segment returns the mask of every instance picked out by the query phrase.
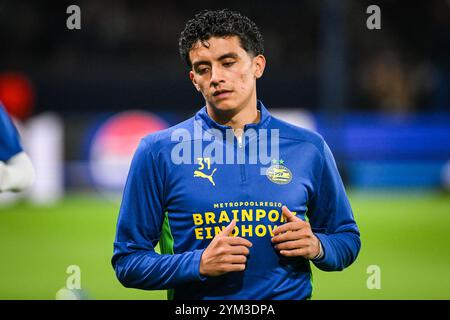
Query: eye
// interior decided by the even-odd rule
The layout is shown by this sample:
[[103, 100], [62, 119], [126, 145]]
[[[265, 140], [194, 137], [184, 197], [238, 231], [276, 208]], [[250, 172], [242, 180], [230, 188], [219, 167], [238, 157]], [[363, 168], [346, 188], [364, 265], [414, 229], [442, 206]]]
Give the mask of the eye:
[[207, 67], [201, 67], [203, 68], [199, 68], [198, 67], [197, 72], [202, 75], [203, 74], [204, 74], [209, 71], [209, 68]]
[[232, 61], [230, 62], [225, 62], [224, 61], [223, 66], [228, 67], [230, 67], [236, 62]]

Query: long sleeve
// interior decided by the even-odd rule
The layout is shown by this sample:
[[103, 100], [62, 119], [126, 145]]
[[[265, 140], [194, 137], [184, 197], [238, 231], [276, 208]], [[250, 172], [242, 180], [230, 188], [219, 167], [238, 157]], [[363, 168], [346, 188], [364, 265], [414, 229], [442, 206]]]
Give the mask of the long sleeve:
[[124, 192], [118, 220], [112, 263], [118, 279], [124, 286], [149, 290], [170, 289], [190, 281], [200, 280], [199, 267], [202, 250], [189, 251], [179, 254], [158, 254], [153, 250], [160, 238], [165, 215], [164, 208], [164, 184], [160, 174], [159, 169], [151, 150], [144, 139], [142, 140], [133, 158]]
[[14, 124], [2, 105], [0, 104], [0, 192], [7, 191], [20, 191], [30, 186], [33, 182], [35, 178], [35, 174], [33, 165], [28, 155], [23, 150], [20, 141], [20, 136]]
[[22, 147], [20, 143], [19, 134], [17, 130], [9, 116], [1, 103], [0, 104], [0, 161], [7, 162], [9, 159], [23, 151]]
[[324, 141], [323, 148], [323, 159], [321, 172], [317, 181], [317, 191], [313, 196], [308, 206], [308, 214], [313, 232], [320, 239], [324, 252], [324, 256], [319, 260], [314, 260], [313, 263], [320, 269], [324, 271], [339, 271], [345, 268], [354, 262], [359, 252], [361, 245], [360, 234], [358, 228], [354, 219], [352, 210], [346, 194], [344, 186], [331, 151]]

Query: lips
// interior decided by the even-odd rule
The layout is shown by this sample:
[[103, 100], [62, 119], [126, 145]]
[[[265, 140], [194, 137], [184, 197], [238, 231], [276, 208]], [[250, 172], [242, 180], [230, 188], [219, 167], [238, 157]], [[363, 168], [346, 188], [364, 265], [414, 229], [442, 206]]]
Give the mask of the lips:
[[216, 100], [221, 100], [226, 99], [231, 95], [232, 91], [228, 90], [218, 90], [214, 92], [213, 95]]
[[225, 96], [225, 94], [233, 92], [230, 90], [218, 90], [214, 92], [213, 95], [213, 96], [217, 96], [222, 95], [220, 96]]

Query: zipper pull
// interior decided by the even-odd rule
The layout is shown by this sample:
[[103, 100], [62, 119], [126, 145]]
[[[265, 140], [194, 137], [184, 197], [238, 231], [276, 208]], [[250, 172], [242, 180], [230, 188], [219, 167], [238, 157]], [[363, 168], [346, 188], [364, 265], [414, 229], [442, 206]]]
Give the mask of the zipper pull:
[[243, 129], [235, 129], [234, 132], [237, 139], [239, 148], [242, 148], [242, 137], [244, 132]]

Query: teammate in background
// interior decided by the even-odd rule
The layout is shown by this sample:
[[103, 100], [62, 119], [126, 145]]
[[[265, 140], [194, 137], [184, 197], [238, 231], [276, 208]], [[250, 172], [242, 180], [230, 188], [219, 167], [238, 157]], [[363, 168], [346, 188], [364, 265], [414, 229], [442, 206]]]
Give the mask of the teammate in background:
[[[266, 62], [263, 52], [263, 39], [256, 25], [244, 15], [228, 10], [201, 12], [187, 23], [179, 41], [180, 52], [189, 67], [190, 78], [195, 88], [203, 95], [206, 105], [193, 117], [171, 128], [151, 134], [143, 139], [134, 156], [125, 188], [118, 221], [112, 261], [118, 279], [124, 286], [149, 290], [169, 289], [169, 298], [180, 299], [310, 299], [312, 294], [310, 261], [323, 271], [337, 271], [346, 268], [356, 259], [361, 246], [360, 235], [331, 151], [320, 135], [292, 125], [273, 117], [257, 97], [256, 82], [263, 74]], [[265, 141], [261, 132], [266, 133], [268, 142], [273, 132], [279, 132], [279, 156], [271, 161], [265, 175], [261, 164], [212, 161], [211, 155], [194, 156], [189, 152], [185, 152], [189, 161], [180, 163], [174, 157], [175, 149], [194, 150], [195, 143], [202, 142], [203, 152], [213, 139], [216, 147], [215, 157], [224, 151], [245, 152], [245, 159], [249, 159], [250, 152], [245, 141]], [[195, 131], [201, 129], [203, 137], [209, 134], [209, 139], [196, 139]], [[159, 243], [162, 254], [155, 253], [154, 248]]]
[[18, 132], [9, 116], [1, 103], [0, 104], [0, 192], [9, 191], [17, 192], [25, 189], [33, 183], [35, 176], [34, 168], [30, 159], [21, 146]]

